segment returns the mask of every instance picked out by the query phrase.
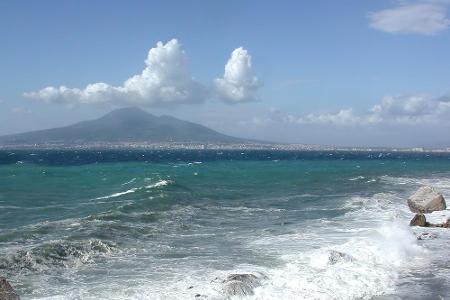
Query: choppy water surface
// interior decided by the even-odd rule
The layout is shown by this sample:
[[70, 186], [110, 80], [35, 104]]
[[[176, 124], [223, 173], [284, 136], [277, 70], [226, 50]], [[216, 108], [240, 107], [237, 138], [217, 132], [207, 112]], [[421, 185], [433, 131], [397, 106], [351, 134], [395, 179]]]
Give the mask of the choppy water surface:
[[[408, 211], [405, 198], [422, 184], [432, 184], [450, 198], [450, 155], [306, 152], [222, 151], [80, 151], [0, 151], [0, 274], [7, 277], [24, 299], [193, 299], [199, 295], [205, 299], [224, 299], [221, 280], [229, 274], [239, 272], [259, 272], [267, 277], [248, 299], [439, 299], [450, 295], [450, 231], [445, 229], [426, 229], [439, 235], [437, 239], [418, 241], [415, 236], [424, 229], [411, 229], [407, 225], [413, 214]], [[445, 212], [431, 216], [437, 221], [445, 220]], [[345, 254], [344, 259], [335, 260], [334, 251]]]

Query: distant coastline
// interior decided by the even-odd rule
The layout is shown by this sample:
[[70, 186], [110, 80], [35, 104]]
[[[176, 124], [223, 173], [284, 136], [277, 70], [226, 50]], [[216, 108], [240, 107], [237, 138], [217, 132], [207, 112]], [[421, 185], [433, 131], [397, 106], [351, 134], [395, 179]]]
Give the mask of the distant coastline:
[[116, 142], [112, 143], [104, 142], [94, 142], [90, 143], [74, 144], [53, 143], [0, 145], [0, 150], [96, 150], [242, 150], [287, 151], [326, 151], [359, 152], [391, 152], [424, 153], [450, 153], [450, 148], [400, 147], [353, 147], [320, 145], [298, 144], [256, 143], [201, 143], [179, 142], [146, 143], [142, 142]]

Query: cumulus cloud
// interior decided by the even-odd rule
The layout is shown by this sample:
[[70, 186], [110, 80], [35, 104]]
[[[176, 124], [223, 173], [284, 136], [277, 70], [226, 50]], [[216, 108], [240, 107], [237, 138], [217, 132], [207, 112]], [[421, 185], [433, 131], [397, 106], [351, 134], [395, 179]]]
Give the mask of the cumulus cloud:
[[216, 94], [218, 98], [228, 103], [234, 103], [249, 102], [258, 100], [257, 92], [261, 85], [257, 77], [253, 75], [251, 57], [244, 48], [241, 47], [234, 50], [231, 54], [231, 56], [225, 66], [225, 71], [222, 78], [217, 78], [215, 81]]
[[257, 91], [260, 86], [258, 79], [252, 73], [251, 57], [246, 50], [241, 47], [234, 50], [225, 67], [224, 77], [216, 79], [212, 88], [197, 82], [190, 74], [187, 67], [187, 61], [185, 53], [182, 49], [181, 45], [175, 38], [166, 43], [158, 42], [156, 46], [149, 50], [144, 69], [140, 74], [135, 75], [124, 81], [122, 85], [116, 86], [101, 82], [89, 84], [83, 88], [71, 88], [64, 86], [56, 87], [52, 86], [46, 87], [38, 91], [24, 93], [25, 97], [39, 100], [47, 103], [78, 104], [106, 104], [122, 106], [126, 105], [143, 106], [165, 106], [179, 104], [201, 103], [207, 99], [215, 97], [229, 103], [238, 103], [258, 100]]
[[433, 98], [428, 95], [399, 95], [397, 96], [387, 96], [382, 98], [380, 103], [372, 107], [371, 112], [374, 118], [379, 121], [384, 121], [402, 123], [427, 123], [447, 121], [450, 114], [450, 103], [444, 98]]
[[72, 104], [76, 103], [85, 104], [101, 104], [106, 103], [120, 105], [164, 105], [190, 103], [196, 103], [204, 101], [208, 94], [207, 89], [202, 85], [194, 80], [188, 71], [187, 66], [186, 56], [179, 43], [175, 38], [164, 44], [158, 41], [157, 46], [149, 50], [148, 56], [145, 62], [146, 67], [141, 73], [130, 78], [125, 81], [119, 86], [115, 86], [105, 83], [97, 83], [89, 84], [84, 88], [69, 88], [64, 86], [56, 87], [50, 86], [35, 92], [24, 93], [26, 97], [37, 99], [51, 103], [63, 103]]
[[375, 29], [390, 33], [410, 33], [428, 35], [432, 35], [440, 32], [446, 29], [450, 26], [450, 21], [447, 15], [447, 9], [448, 1], [438, 1], [423, 1], [419, 2], [402, 4], [396, 7], [375, 12], [369, 14], [370, 26]]

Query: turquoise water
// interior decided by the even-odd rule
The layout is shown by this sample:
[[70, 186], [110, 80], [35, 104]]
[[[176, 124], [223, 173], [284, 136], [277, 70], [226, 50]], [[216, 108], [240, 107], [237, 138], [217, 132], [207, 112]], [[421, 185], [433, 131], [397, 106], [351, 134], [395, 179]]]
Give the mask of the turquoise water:
[[[450, 156], [417, 154], [412, 155], [356, 153], [248, 152], [159, 151], [155, 152], [74, 152], [68, 151], [20, 152], [2, 151], [0, 158], [0, 273], [9, 279], [24, 299], [195, 299], [195, 295], [208, 299], [224, 299], [220, 279], [237, 272], [260, 272], [267, 278], [249, 299], [373, 299], [437, 299], [450, 294], [449, 234], [447, 230], [436, 231], [439, 236], [436, 240], [418, 241], [414, 236], [422, 229], [411, 229], [407, 225], [412, 215], [406, 207], [406, 197], [423, 184], [433, 184], [446, 195], [450, 194]], [[330, 264], [329, 254], [331, 249], [348, 254], [352, 260]], [[428, 255], [429, 250], [440, 254], [434, 257]]]

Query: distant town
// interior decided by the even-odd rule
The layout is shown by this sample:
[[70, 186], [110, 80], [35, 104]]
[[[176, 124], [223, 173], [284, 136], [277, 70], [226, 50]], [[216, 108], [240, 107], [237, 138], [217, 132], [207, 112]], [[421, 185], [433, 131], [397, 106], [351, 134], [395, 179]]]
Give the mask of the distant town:
[[89, 142], [91, 143], [73, 144], [56, 143], [28, 144], [0, 145], [0, 150], [24, 150], [39, 149], [48, 150], [52, 149], [57, 150], [254, 150], [287, 151], [343, 151], [366, 152], [413, 152], [436, 153], [450, 153], [450, 148], [436, 148], [414, 147], [410, 148], [392, 147], [351, 147], [335, 146], [319, 145], [297, 144], [258, 143], [205, 143], [173, 142], [147, 143], [143, 142]]

